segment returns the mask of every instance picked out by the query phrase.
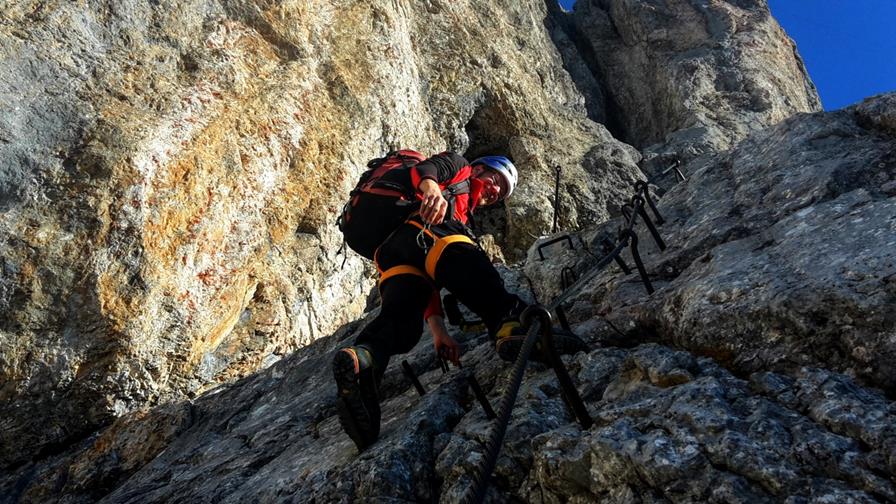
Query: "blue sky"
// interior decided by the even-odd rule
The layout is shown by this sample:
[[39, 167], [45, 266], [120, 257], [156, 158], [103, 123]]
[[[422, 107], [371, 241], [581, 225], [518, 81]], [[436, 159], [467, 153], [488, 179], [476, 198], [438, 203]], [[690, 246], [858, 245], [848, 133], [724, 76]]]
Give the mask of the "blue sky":
[[[825, 109], [830, 110], [841, 108], [872, 95], [896, 90], [896, 0], [768, 0], [772, 12], [790, 36], [795, 40], [813, 81], [817, 86]], [[575, 0], [559, 0], [563, 8], [570, 9]]]

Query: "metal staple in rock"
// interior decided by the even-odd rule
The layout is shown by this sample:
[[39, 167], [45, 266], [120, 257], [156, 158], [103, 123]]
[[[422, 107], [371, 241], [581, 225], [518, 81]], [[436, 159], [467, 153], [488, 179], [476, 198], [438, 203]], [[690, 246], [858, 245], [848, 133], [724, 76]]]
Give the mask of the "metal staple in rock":
[[[473, 483], [467, 490], [461, 502], [467, 504], [480, 503], [484, 501], [488, 486], [488, 481], [496, 464], [514, 405], [521, 385], [524, 372], [537, 337], [544, 321], [540, 317], [530, 324], [524, 341], [512, 369], [498, 410], [496, 423], [485, 444], [485, 455], [472, 475]], [[542, 308], [549, 312], [557, 310], [562, 304], [576, 294], [614, 260], [620, 262], [620, 255], [627, 245], [631, 245], [632, 255], [647, 290], [652, 294], [653, 290], [637, 249], [637, 235], [633, 229], [639, 216], [643, 219], [659, 248], [663, 250], [667, 247], [644, 209], [645, 202], [651, 209], [659, 224], [664, 222], [649, 194], [649, 182], [640, 181], [635, 184], [636, 194], [632, 197], [631, 202], [623, 206], [626, 222], [625, 228], [619, 230], [619, 243], [571, 285], [558, 295], [547, 308]], [[573, 386], [578, 405], [567, 397], [563, 397], [574, 411], [575, 415], [587, 430], [590, 425], [591, 420]], [[552, 355], [551, 360], [563, 388], [570, 387], [572, 383], [558, 356]], [[553, 350], [549, 335], [545, 334], [545, 346]], [[556, 243], [564, 238], [551, 240], [550, 243]], [[564, 383], [560, 368], [565, 377]]]
[[521, 384], [524, 371], [530, 354], [534, 346], [540, 323], [536, 322], [527, 331], [526, 337], [511, 371], [507, 388], [499, 406], [495, 426], [485, 444], [485, 455], [480, 465], [472, 475], [473, 483], [469, 488], [462, 502], [467, 503], [479, 503], [483, 502], [488, 486], [487, 481], [494, 469], [508, 424], [511, 413]]
[[554, 212], [553, 219], [552, 234], [557, 232], [559, 218], [560, 208], [560, 188], [561, 172], [562, 168], [559, 165], [555, 167], [555, 193], [553, 207]]

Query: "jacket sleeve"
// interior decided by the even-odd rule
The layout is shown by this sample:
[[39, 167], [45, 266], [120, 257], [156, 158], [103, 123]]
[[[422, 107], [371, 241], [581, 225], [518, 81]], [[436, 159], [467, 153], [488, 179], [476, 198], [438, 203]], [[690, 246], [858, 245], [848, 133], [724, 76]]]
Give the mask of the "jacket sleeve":
[[424, 316], [424, 321], [427, 321], [431, 316], [436, 315], [442, 317], [444, 317], [439, 290], [433, 289], [431, 297], [428, 305], [425, 311]]
[[450, 151], [447, 151], [431, 157], [415, 165], [411, 170], [411, 176], [414, 189], [417, 189], [422, 180], [429, 178], [440, 184], [446, 183], [454, 178], [461, 169], [468, 165], [468, 161], [462, 156]]

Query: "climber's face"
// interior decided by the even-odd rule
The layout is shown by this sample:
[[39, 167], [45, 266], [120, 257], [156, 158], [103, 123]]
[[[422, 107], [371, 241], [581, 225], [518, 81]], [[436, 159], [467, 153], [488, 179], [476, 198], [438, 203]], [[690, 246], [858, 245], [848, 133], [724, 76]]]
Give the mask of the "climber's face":
[[501, 177], [494, 171], [487, 169], [480, 165], [473, 167], [472, 175], [482, 183], [483, 187], [479, 194], [479, 198], [477, 202], [478, 206], [485, 206], [494, 204], [502, 199], [502, 194]]

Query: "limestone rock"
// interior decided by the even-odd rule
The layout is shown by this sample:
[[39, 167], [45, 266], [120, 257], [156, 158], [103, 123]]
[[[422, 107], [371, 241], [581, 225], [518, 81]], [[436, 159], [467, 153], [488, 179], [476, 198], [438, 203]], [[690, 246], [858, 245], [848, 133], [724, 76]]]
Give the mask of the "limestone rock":
[[[753, 383], [782, 378], [767, 374], [747, 381], [736, 379], [704, 358], [691, 368], [692, 379], [671, 385], [656, 385], [644, 375], [623, 372], [607, 389], [595, 412], [599, 425], [585, 433], [572, 426], [544, 433], [533, 441], [534, 460], [524, 497], [534, 497], [540, 502], [552, 502], [575, 496], [583, 502], [595, 499], [608, 502], [653, 501], [793, 502], [855, 499], [858, 503], [896, 498], [891, 469], [880, 465], [877, 449], [864, 446], [856, 435], [844, 436], [829, 422], [820, 422], [810, 411], [821, 406], [812, 399], [787, 403], [780, 398], [801, 395], [802, 386], [812, 390], [814, 371], [806, 370], [798, 378], [770, 391], [753, 392]], [[637, 349], [638, 361], [662, 368], [664, 361], [677, 358], [668, 348], [648, 346]], [[836, 401], [861, 401], [862, 392], [842, 376], [825, 375], [823, 379], [841, 385]], [[869, 408], [884, 398], [872, 393]], [[892, 418], [888, 405], [883, 406], [884, 418]], [[850, 414], [841, 409], [834, 413], [841, 419]]]
[[[564, 360], [596, 424], [584, 432], [565, 408], [554, 373], [538, 363], [528, 368], [489, 491], [494, 502], [871, 502], [896, 500], [896, 410], [892, 396], [896, 294], [896, 153], [894, 95], [882, 95], [835, 114], [791, 114], [819, 110], [818, 99], [792, 44], [760, 1], [579, 0], [574, 18], [541, 1], [267, 2], [256, 0], [20, 1], [0, 12], [0, 462], [0, 502], [238, 502], [459, 501], [469, 486], [492, 425], [468, 387], [474, 375], [496, 408], [508, 370], [487, 334], [463, 334], [464, 368], [440, 373], [427, 334], [411, 353], [394, 358], [381, 388], [384, 423], [379, 443], [359, 456], [336, 420], [330, 356], [370, 319], [372, 267], [340, 252], [334, 216], [366, 160], [394, 147], [460, 151], [470, 158], [495, 151], [510, 154], [521, 171], [521, 184], [507, 204], [476, 215], [485, 245], [511, 289], [530, 301], [548, 302], [606, 251], [633, 183], [661, 166], [675, 155], [691, 178], [665, 193], [660, 204], [668, 249], [660, 252], [640, 228], [642, 255], [657, 291], [647, 297], [638, 278], [613, 265], [568, 302], [568, 317], [592, 347]], [[543, 262], [531, 247], [524, 270], [512, 264], [553, 226], [555, 215], [560, 229], [588, 228], [553, 246]], [[429, 392], [419, 398], [398, 366], [405, 358]], [[552, 208], [559, 166], [560, 208]]]
[[876, 128], [892, 135], [896, 135], [896, 94], [892, 93], [888, 93], [883, 95], [872, 97], [865, 100], [855, 107], [855, 111], [858, 117], [859, 122], [867, 127]]
[[[896, 326], [896, 178], [896, 139], [888, 130], [870, 126], [863, 117], [878, 117], [881, 125], [894, 110], [892, 95], [884, 95], [854, 108], [828, 114], [799, 115], [765, 131], [754, 134], [728, 152], [695, 160], [687, 168], [692, 175], [660, 199], [659, 210], [667, 221], [660, 231], [670, 248], [660, 252], [641, 225], [639, 248], [656, 292], [648, 297], [636, 272], [625, 276], [614, 264], [598, 277], [572, 307], [570, 319], [582, 321], [584, 330], [617, 341], [621, 338], [606, 325], [591, 321], [597, 314], [635, 338], [660, 339], [715, 358], [746, 373], [764, 370], [793, 371], [804, 366], [819, 366], [847, 373], [892, 392], [896, 384], [892, 362], [896, 354], [893, 337]], [[542, 299], [551, 299], [559, 290], [559, 274], [562, 266], [581, 272], [597, 260], [580, 252], [559, 252], [544, 263], [531, 251], [527, 271]], [[613, 237], [618, 221], [586, 232], [581, 239], [598, 256], [601, 236]], [[623, 259], [634, 268], [631, 257], [625, 253]]]
[[[790, 376], [766, 372], [739, 379], [711, 360], [650, 343], [631, 349], [595, 349], [565, 359], [596, 424], [583, 432], [564, 407], [553, 371], [533, 363], [527, 372], [488, 494], [494, 499], [536, 502], [724, 501], [728, 502], [887, 501], [895, 499], [896, 407], [878, 390], [863, 388], [846, 376], [808, 367]], [[354, 331], [351, 327], [318, 341], [258, 373], [196, 399], [127, 416], [79, 446], [12, 475], [0, 476], [0, 491], [20, 502], [246, 502], [259, 500], [337, 502], [391, 500], [458, 502], [469, 485], [491, 425], [468, 387], [468, 376], [474, 375], [496, 407], [509, 366], [498, 361], [491, 342], [483, 335], [458, 335], [466, 347], [463, 370], [439, 371], [426, 335], [413, 351], [401, 357], [411, 363], [428, 393], [419, 398], [395, 361], [388, 370], [382, 387], [384, 428], [380, 441], [360, 455], [336, 423], [332, 380], [328, 366], [331, 350]]]
[[580, 0], [575, 4], [573, 13], [554, 12], [554, 18], [563, 25], [585, 59], [604, 96], [606, 123], [619, 138], [646, 151], [648, 162], [644, 168], [653, 174], [673, 157], [688, 160], [703, 153], [721, 151], [733, 145], [750, 133], [774, 124], [797, 112], [817, 111], [821, 109], [819, 98], [793, 43], [770, 14], [766, 2], [729, 0], [709, 2], [602, 0]]
[[388, 2], [332, 1], [313, 4], [247, 0], [81, 1], [20, 1], [5, 6], [0, 16], [0, 410], [0, 468], [59, 450], [126, 412], [162, 401], [184, 398], [251, 373], [357, 317], [365, 308], [373, 270], [354, 255], [344, 262], [334, 224], [337, 211], [367, 160], [399, 145], [433, 153], [452, 148], [473, 157], [486, 152], [505, 152], [515, 159], [523, 177], [515, 199], [488, 214], [496, 224], [490, 230], [513, 258], [549, 227], [554, 165], [564, 165], [575, 196], [565, 200], [564, 226], [609, 218], [607, 202], [617, 199], [617, 182], [636, 179], [639, 154], [586, 118], [582, 98], [566, 72], [544, 24], [548, 14], [544, 2]]

